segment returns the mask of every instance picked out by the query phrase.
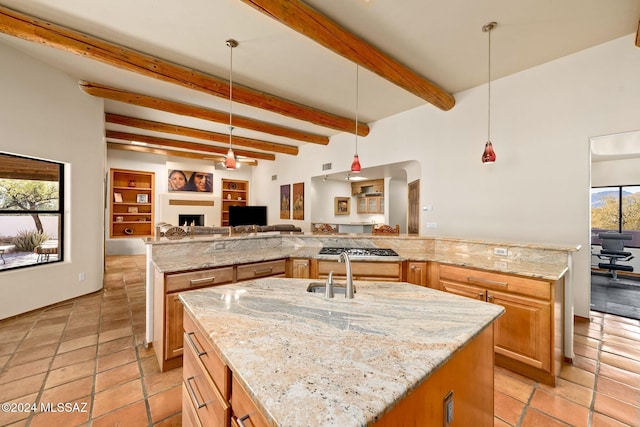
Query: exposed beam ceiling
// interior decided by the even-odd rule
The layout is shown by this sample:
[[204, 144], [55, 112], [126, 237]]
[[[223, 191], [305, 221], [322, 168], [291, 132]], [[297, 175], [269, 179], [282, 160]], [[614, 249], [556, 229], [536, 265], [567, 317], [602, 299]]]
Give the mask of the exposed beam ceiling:
[[[229, 135], [186, 127], [130, 117], [107, 113], [105, 117], [106, 122], [153, 131], [173, 134], [222, 143], [229, 143]], [[261, 150], [276, 152], [285, 154], [294, 155], [298, 155], [298, 147], [282, 144], [235, 136], [233, 138], [233, 144]]]
[[364, 67], [443, 110], [448, 111], [455, 105], [455, 98], [439, 86], [385, 54], [354, 34], [350, 32], [313, 8], [298, 0], [241, 0], [245, 3], [313, 40], [347, 59]]
[[[162, 155], [195, 159], [202, 160], [212, 160], [218, 162], [224, 162], [224, 156], [213, 156], [209, 154], [162, 149], [157, 148], [108, 142], [108, 148], [120, 150], [146, 153]], [[257, 166], [257, 161], [253, 160], [237, 159], [238, 162], [251, 166]]]
[[[176, 140], [152, 136], [108, 130], [106, 132], [106, 138], [111, 139], [115, 139], [128, 142], [133, 141], [160, 146], [164, 146], [168, 147], [226, 155], [228, 147], [219, 147], [203, 144]], [[234, 149], [234, 153], [238, 156], [242, 156], [251, 158], [267, 160], [271, 161], [275, 160], [275, 155], [270, 153], [263, 153], [238, 149]]]
[[[78, 86], [85, 92], [94, 96], [148, 108], [164, 111], [175, 114], [207, 120], [220, 123], [229, 123], [229, 113], [154, 97], [119, 89], [91, 82], [81, 81]], [[234, 127], [248, 129], [301, 141], [325, 145], [329, 143], [328, 137], [300, 131], [240, 116], [234, 115], [232, 123]]]
[[[145, 54], [114, 43], [108, 42], [62, 26], [0, 6], [0, 32], [32, 42], [45, 45], [102, 62], [115, 67], [220, 97], [229, 99], [229, 84], [227, 80], [173, 63], [154, 56]], [[245, 104], [318, 125], [345, 132], [355, 132], [356, 126], [353, 119], [326, 112], [240, 85], [234, 85], [233, 101]], [[359, 135], [366, 136], [370, 130], [367, 124], [359, 123], [357, 129]]]
[[21, 157], [6, 155], [0, 153], [0, 178], [13, 179], [18, 179], [59, 182], [60, 165], [53, 163]]

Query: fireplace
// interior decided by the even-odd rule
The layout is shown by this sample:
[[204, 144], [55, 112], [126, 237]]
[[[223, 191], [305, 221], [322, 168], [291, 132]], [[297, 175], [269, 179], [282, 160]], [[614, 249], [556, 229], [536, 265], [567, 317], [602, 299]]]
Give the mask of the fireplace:
[[179, 214], [178, 217], [178, 225], [182, 226], [186, 225], [188, 226], [192, 224], [192, 223], [196, 226], [204, 226], [204, 214], [194, 215], [187, 215]]

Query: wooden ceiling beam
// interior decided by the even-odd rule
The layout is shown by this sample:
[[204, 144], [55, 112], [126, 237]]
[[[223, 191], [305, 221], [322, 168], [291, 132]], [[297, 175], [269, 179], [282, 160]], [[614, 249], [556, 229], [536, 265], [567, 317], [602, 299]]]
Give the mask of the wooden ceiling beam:
[[356, 63], [425, 100], [440, 109], [446, 111], [450, 110], [455, 104], [455, 98], [439, 86], [382, 52], [359, 37], [347, 30], [316, 10], [299, 0], [240, 0], [266, 15], [280, 22], [349, 60]]
[[[229, 135], [225, 134], [158, 122], [114, 114], [106, 113], [105, 118], [106, 122], [116, 124], [159, 132], [185, 136], [214, 142], [225, 143], [229, 143]], [[237, 136], [233, 136], [233, 145], [249, 147], [260, 150], [275, 152], [292, 155], [298, 155], [298, 147]]]
[[[229, 84], [228, 80], [214, 76], [115, 44], [85, 34], [53, 23], [0, 6], [0, 32], [32, 42], [41, 44], [88, 58], [125, 70], [220, 97], [229, 98]], [[233, 101], [343, 132], [356, 132], [355, 121], [351, 118], [340, 116], [291, 101], [253, 89], [234, 84], [233, 93]], [[369, 127], [364, 123], [358, 123], [357, 129], [358, 135], [365, 136], [369, 133]]]
[[[203, 160], [212, 160], [215, 162], [224, 162], [224, 156], [212, 156], [208, 154], [187, 152], [181, 151], [156, 148], [117, 143], [109, 142], [107, 144], [108, 148], [113, 149], [154, 154], [168, 156], [180, 157]], [[237, 159], [240, 163], [252, 166], [257, 166], [258, 162], [255, 160]]]
[[[167, 147], [205, 152], [226, 155], [229, 147], [221, 147], [204, 144], [175, 140], [171, 139], [125, 132], [106, 130], [106, 138], [128, 141], [134, 141]], [[256, 152], [238, 149], [234, 149], [234, 153], [238, 156], [242, 156], [251, 158], [274, 161], [276, 156], [271, 153], [266, 153]]]
[[[192, 117], [219, 123], [229, 123], [229, 113], [163, 99], [111, 87], [92, 82], [80, 81], [79, 86], [85, 92], [91, 95], [134, 105], [163, 111], [184, 116]], [[306, 142], [327, 145], [329, 141], [329, 137], [301, 131], [249, 118], [233, 115], [233, 127], [252, 130]]]

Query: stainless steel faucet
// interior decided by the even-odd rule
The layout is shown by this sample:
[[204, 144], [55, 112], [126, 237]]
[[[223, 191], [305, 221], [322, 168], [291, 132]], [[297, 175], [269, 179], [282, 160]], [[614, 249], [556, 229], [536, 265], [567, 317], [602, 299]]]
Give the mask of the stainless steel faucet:
[[337, 262], [343, 262], [343, 258], [346, 266], [346, 287], [345, 298], [354, 299], [353, 282], [350, 258], [348, 254], [345, 250], [340, 255]]
[[325, 298], [334, 298], [333, 281], [333, 271], [330, 271], [327, 280], [325, 287]]

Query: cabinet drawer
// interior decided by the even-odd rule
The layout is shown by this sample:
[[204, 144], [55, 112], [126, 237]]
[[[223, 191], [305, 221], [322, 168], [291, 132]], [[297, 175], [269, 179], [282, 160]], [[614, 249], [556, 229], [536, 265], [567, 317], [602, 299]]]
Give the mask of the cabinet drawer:
[[216, 387], [224, 399], [228, 400], [230, 395], [230, 371], [219, 355], [213, 348], [212, 344], [196, 326], [192, 318], [185, 312], [184, 321], [184, 336], [185, 350], [191, 351], [202, 363], [206, 371], [213, 381]]
[[166, 292], [180, 291], [198, 287], [216, 285], [225, 283], [229, 283], [233, 281], [233, 267], [223, 267], [219, 268], [196, 271], [185, 273], [168, 274], [165, 280], [166, 288]]
[[237, 425], [236, 419], [241, 419], [244, 426], [247, 427], [269, 427], [270, 425], [262, 414], [258, 409], [256, 405], [245, 390], [240, 384], [234, 376], [232, 379], [232, 386], [231, 405], [233, 409], [233, 415], [232, 422]]
[[196, 413], [196, 409], [193, 405], [191, 398], [184, 382], [182, 385], [182, 427], [202, 427], [202, 424], [200, 422]]
[[281, 260], [268, 261], [264, 262], [241, 265], [237, 266], [237, 281], [248, 280], [256, 278], [277, 275], [285, 273], [285, 260], [281, 259]]
[[229, 423], [231, 410], [228, 401], [223, 398], [218, 391], [211, 378], [206, 372], [204, 368], [191, 348], [186, 348], [184, 353], [183, 368], [183, 383], [187, 393], [187, 397], [194, 409], [201, 424], [205, 426], [211, 426], [211, 425], [228, 427]]
[[551, 299], [551, 283], [547, 281], [528, 278], [497, 273], [474, 269], [441, 264], [440, 267], [440, 278], [468, 284], [480, 286], [484, 288], [510, 292], [547, 300]]

